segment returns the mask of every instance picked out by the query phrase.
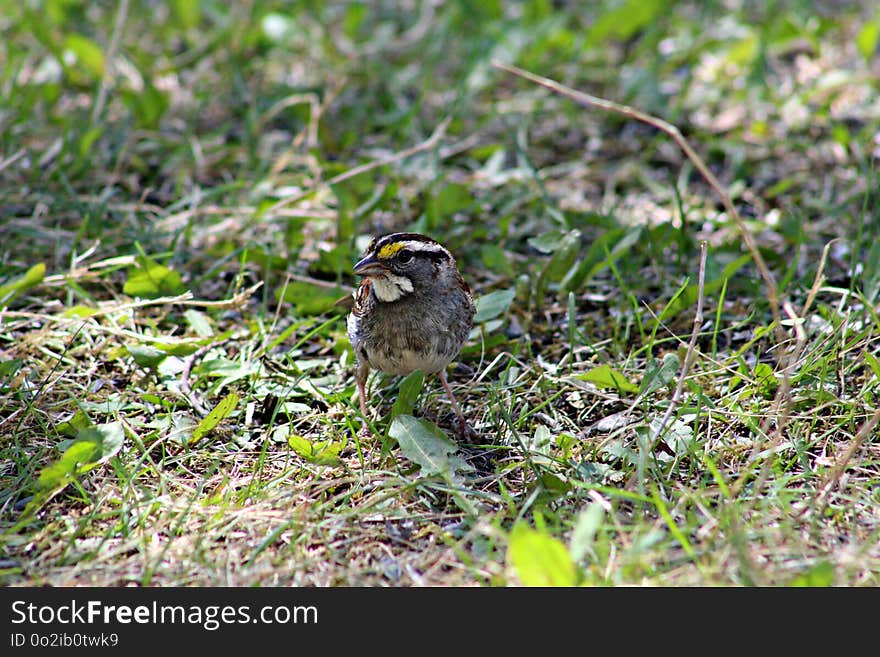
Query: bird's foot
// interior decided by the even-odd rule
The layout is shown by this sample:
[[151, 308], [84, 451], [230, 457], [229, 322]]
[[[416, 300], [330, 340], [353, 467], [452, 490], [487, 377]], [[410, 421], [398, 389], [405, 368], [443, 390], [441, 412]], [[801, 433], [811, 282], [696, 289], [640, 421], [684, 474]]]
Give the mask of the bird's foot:
[[458, 417], [453, 422], [457, 436], [460, 440], [470, 442], [474, 441], [480, 438], [480, 434], [470, 425], [464, 417]]

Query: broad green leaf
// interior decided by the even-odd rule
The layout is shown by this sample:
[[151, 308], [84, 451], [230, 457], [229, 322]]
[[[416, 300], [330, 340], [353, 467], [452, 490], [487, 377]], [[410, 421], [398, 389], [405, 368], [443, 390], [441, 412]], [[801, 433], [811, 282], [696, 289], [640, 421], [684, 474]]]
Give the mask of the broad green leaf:
[[175, 271], [156, 262], [149, 258], [138, 256], [137, 261], [139, 266], [129, 269], [128, 276], [122, 291], [127, 295], [147, 299], [153, 299], [165, 296], [172, 296], [182, 294], [187, 289], [183, 284], [180, 274]]
[[548, 458], [553, 446], [553, 434], [547, 426], [539, 424], [528, 441], [528, 447], [533, 456], [533, 461], [540, 463], [549, 463], [550, 459]]
[[515, 295], [515, 290], [497, 290], [481, 296], [475, 300], [476, 312], [474, 319], [474, 324], [478, 324], [497, 317], [506, 311], [510, 307]]
[[[685, 456], [691, 453], [694, 440], [693, 428], [681, 420], [675, 419], [663, 429], [662, 441], [670, 448], [677, 457]], [[650, 427], [650, 437], [655, 438], [660, 427], [660, 419], [658, 418], [651, 422]]]
[[78, 63], [95, 79], [101, 79], [104, 74], [104, 56], [101, 47], [94, 41], [84, 36], [77, 34], [69, 34], [66, 38], [64, 44], [67, 50], [73, 53]]
[[152, 342], [148, 344], [126, 345], [127, 350], [139, 366], [149, 368], [156, 368], [169, 356], [185, 357], [194, 353], [207, 341], [188, 340], [166, 344], [159, 342]]
[[200, 362], [192, 371], [194, 378], [209, 377], [216, 379], [212, 387], [213, 390], [218, 390], [240, 379], [247, 378], [260, 373], [262, 367], [259, 362], [248, 360], [244, 362], [238, 362], [221, 357], [217, 357]]
[[99, 309], [81, 305], [75, 305], [65, 310], [62, 314], [63, 317], [74, 318], [84, 318], [92, 316], [100, 312]]
[[58, 460], [48, 465], [41, 470], [37, 480], [37, 488], [42, 491], [54, 490], [66, 485], [96, 462], [100, 451], [100, 445], [90, 441], [77, 441], [70, 445]]
[[481, 263], [488, 269], [492, 271], [512, 278], [514, 275], [514, 270], [507, 252], [495, 243], [482, 245], [480, 249]]
[[639, 31], [652, 23], [666, 8], [666, 0], [627, 0], [621, 4], [615, 3], [591, 23], [586, 35], [586, 42], [589, 47], [598, 47], [611, 39], [626, 41]]
[[201, 13], [202, 9], [200, 0], [171, 0], [172, 13], [175, 22], [180, 28], [188, 29], [197, 26], [201, 18]]
[[855, 38], [855, 42], [859, 52], [865, 60], [870, 60], [874, 53], [880, 40], [880, 22], [873, 20], [865, 23], [859, 31]]
[[168, 438], [177, 444], [182, 446], [186, 446], [190, 445], [193, 431], [197, 425], [196, 421], [189, 410], [179, 410], [171, 413], [167, 420]]
[[760, 42], [757, 34], [751, 33], [736, 41], [728, 48], [725, 58], [730, 63], [737, 66], [745, 66], [753, 62], [760, 53]]
[[808, 570], [792, 579], [789, 583], [789, 586], [796, 587], [829, 587], [834, 584], [835, 574], [833, 564], [828, 561], [823, 560], [813, 566]]
[[283, 300], [292, 304], [299, 315], [319, 315], [331, 310], [338, 301], [345, 296], [345, 291], [341, 288], [334, 287], [330, 288], [316, 285], [303, 281], [289, 281], [285, 288], [277, 288], [276, 297], [280, 299], [283, 290]]
[[559, 230], [549, 230], [537, 236], [529, 238], [527, 241], [530, 246], [540, 252], [546, 254], [551, 254], [563, 247], [566, 242], [567, 236], [566, 232]]
[[111, 423], [87, 427], [78, 431], [77, 437], [67, 448], [59, 459], [41, 470], [37, 482], [38, 491], [52, 491], [62, 488], [80, 475], [112, 457], [120, 450], [124, 440], [124, 431], [121, 422]]
[[392, 407], [392, 417], [411, 414], [416, 403], [424, 382], [425, 376], [423, 370], [415, 370], [402, 381], [399, 387], [398, 396]]
[[578, 576], [577, 569], [565, 545], [557, 539], [534, 529], [523, 523], [517, 523], [510, 534], [507, 558], [508, 563], [512, 566], [521, 582], [526, 586], [560, 586], [569, 587], [578, 585]]
[[648, 395], [669, 384], [675, 377], [679, 370], [680, 364], [678, 356], [673, 353], [667, 353], [663, 358], [662, 363], [653, 358], [647, 365], [645, 373], [640, 388], [640, 395]]
[[418, 419], [410, 415], [401, 415], [394, 418], [389, 429], [389, 435], [397, 441], [404, 456], [421, 467], [420, 476], [443, 475], [452, 478], [457, 471], [470, 468], [460, 457], [454, 456], [457, 446], [435, 425], [425, 420]]
[[575, 521], [569, 543], [569, 551], [572, 559], [576, 562], [582, 560], [592, 548], [596, 534], [601, 526], [604, 519], [604, 509], [598, 502], [591, 502], [587, 508], [579, 513]]
[[330, 275], [334, 275], [340, 272], [348, 270], [353, 262], [357, 259], [358, 254], [354, 253], [350, 246], [346, 244], [337, 245], [329, 249], [320, 249], [318, 253], [318, 259], [310, 265], [310, 269], [315, 272], [319, 272]]
[[10, 377], [18, 373], [25, 361], [22, 359], [10, 359], [8, 360], [0, 360], [0, 377]]
[[473, 195], [469, 187], [465, 184], [453, 183], [438, 188], [431, 193], [426, 202], [426, 214], [429, 227], [434, 227], [446, 221], [455, 213], [465, 209], [473, 204]]
[[846, 148], [848, 148], [852, 140], [852, 135], [846, 124], [842, 123], [837, 123], [831, 127], [831, 136], [837, 143]]
[[357, 41], [358, 31], [368, 14], [368, 8], [366, 4], [356, 3], [350, 3], [344, 13], [342, 23], [345, 35], [353, 41]]
[[344, 444], [343, 442], [336, 442], [331, 440], [313, 441], [307, 439], [299, 435], [292, 434], [288, 436], [288, 444], [298, 455], [311, 463], [330, 466], [338, 465], [340, 462], [339, 454]]
[[[464, 347], [461, 353], [474, 353], [478, 354], [484, 349], [487, 351], [507, 341], [507, 336], [494, 333], [503, 325], [503, 320], [489, 320], [478, 325], [470, 330], [468, 342], [475, 341], [482, 344], [476, 344]], [[481, 334], [485, 334], [486, 338], [481, 338]]]
[[601, 389], [612, 389], [624, 392], [638, 392], [638, 386], [628, 380], [623, 374], [606, 364], [604, 364], [585, 372], [575, 375], [575, 378], [585, 381], [589, 381]]
[[150, 369], [155, 369], [169, 354], [154, 346], [150, 345], [126, 345], [126, 348], [138, 366]]
[[[601, 462], [583, 461], [575, 468], [574, 474], [584, 482], [592, 484], [602, 484], [615, 475], [615, 470], [609, 465]], [[630, 460], [631, 450], [626, 454], [625, 448], [619, 449], [615, 447], [614, 441], [606, 446], [602, 451], [606, 454], [616, 453], [627, 461], [635, 461], [634, 457]]]
[[189, 441], [190, 445], [194, 445], [217, 426], [219, 422], [229, 415], [237, 406], [239, 399], [238, 393], [231, 392], [212, 409], [205, 418], [200, 421], [193, 431]]
[[779, 385], [779, 382], [772, 367], [766, 363], [757, 363], [754, 369], [754, 375], [758, 392], [763, 396], [768, 399], [772, 397]]
[[181, 341], [168, 344], [157, 342], [152, 343], [152, 345], [166, 354], [181, 357], [185, 357], [194, 353], [199, 350], [205, 341]]
[[44, 263], [39, 263], [30, 268], [22, 275], [0, 286], [0, 308], [8, 305], [13, 299], [26, 290], [36, 286], [41, 282], [45, 274], [46, 268]]
[[56, 430], [60, 433], [70, 436], [75, 436], [81, 431], [88, 428], [92, 423], [87, 414], [80, 408], [67, 420], [61, 422], [56, 426]]
[[119, 452], [124, 442], [124, 430], [121, 422], [112, 422], [103, 424], [91, 426], [79, 431], [77, 435], [77, 441], [91, 441], [100, 445], [100, 455], [99, 462], [104, 462]]
[[198, 336], [203, 338], [212, 337], [214, 333], [212, 327], [206, 314], [200, 311], [193, 309], [188, 309], [183, 313], [188, 325]]
[[106, 416], [132, 410], [143, 410], [142, 405], [126, 395], [119, 392], [112, 392], [104, 399], [94, 402], [82, 400], [78, 404], [85, 412], [89, 412], [95, 415]]

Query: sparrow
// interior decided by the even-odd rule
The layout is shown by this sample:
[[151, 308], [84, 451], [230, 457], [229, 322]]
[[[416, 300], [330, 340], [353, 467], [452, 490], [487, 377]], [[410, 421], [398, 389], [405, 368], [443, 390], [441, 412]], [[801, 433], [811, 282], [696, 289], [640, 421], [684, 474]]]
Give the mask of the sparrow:
[[393, 375], [406, 375], [417, 369], [438, 376], [449, 397], [458, 420], [460, 435], [464, 435], [468, 425], [446, 377], [446, 367], [458, 355], [472, 328], [475, 306], [469, 287], [462, 277], [452, 254], [436, 240], [418, 233], [400, 232], [374, 238], [352, 271], [363, 278], [353, 293], [353, 306], [347, 320], [347, 333], [357, 360], [356, 380], [361, 413], [367, 417], [366, 382], [371, 368]]

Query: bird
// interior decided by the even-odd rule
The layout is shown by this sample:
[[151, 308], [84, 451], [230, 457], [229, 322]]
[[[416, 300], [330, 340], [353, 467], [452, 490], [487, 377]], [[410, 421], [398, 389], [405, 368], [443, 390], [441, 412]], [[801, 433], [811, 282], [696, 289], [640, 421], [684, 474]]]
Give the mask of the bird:
[[475, 306], [471, 290], [459, 271], [454, 256], [439, 242], [422, 234], [411, 232], [397, 232], [374, 238], [352, 270], [362, 278], [352, 295], [353, 303], [346, 323], [347, 333], [357, 361], [356, 380], [361, 413], [367, 418], [366, 383], [370, 370], [375, 369], [393, 375], [406, 375], [418, 369], [428, 374], [436, 374], [447, 393], [458, 421], [458, 432], [461, 437], [470, 429], [446, 378], [446, 367], [458, 355], [472, 328]]

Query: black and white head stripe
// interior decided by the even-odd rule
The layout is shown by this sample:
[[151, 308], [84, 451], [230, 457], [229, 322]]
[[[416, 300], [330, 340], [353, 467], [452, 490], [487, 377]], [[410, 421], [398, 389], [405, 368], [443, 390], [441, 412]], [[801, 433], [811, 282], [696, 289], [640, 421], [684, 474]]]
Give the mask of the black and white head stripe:
[[432, 239], [416, 233], [394, 233], [375, 239], [368, 249], [369, 253], [381, 261], [390, 259], [403, 250], [424, 253], [439, 259], [452, 259], [451, 254], [440, 244]]

